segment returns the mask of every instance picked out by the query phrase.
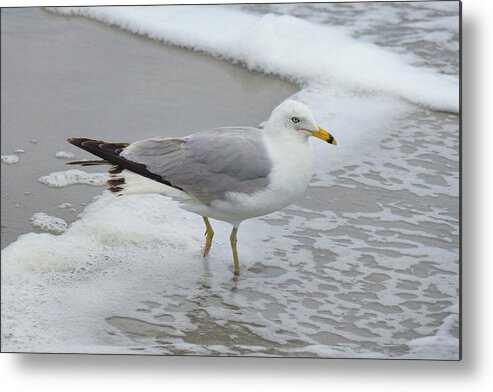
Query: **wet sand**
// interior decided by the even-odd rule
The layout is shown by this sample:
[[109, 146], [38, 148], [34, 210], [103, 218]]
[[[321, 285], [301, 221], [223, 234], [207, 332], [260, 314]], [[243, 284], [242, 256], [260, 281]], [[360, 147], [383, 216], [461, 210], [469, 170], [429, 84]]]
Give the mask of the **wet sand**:
[[[53, 189], [38, 182], [38, 178], [49, 173], [75, 168], [66, 166], [65, 161], [54, 157], [58, 151], [73, 152], [78, 160], [90, 156], [65, 142], [68, 137], [81, 136], [113, 141], [131, 141], [154, 136], [184, 136], [198, 130], [230, 125], [259, 125], [279, 102], [297, 91], [297, 87], [279, 79], [248, 71], [232, 64], [183, 49], [163, 45], [84, 18], [67, 18], [36, 8], [24, 9], [3, 9], [1, 17], [2, 54], [1, 95], [1, 155], [12, 155], [16, 149], [24, 149], [17, 164], [1, 164], [1, 212], [2, 222], [1, 243], [2, 249], [22, 234], [34, 231], [29, 218], [38, 211], [59, 217], [71, 224], [84, 207], [80, 203], [89, 203], [92, 197], [101, 193], [102, 188], [82, 185]], [[60, 204], [69, 202], [77, 212], [57, 208]], [[102, 171], [90, 168], [85, 171]]]

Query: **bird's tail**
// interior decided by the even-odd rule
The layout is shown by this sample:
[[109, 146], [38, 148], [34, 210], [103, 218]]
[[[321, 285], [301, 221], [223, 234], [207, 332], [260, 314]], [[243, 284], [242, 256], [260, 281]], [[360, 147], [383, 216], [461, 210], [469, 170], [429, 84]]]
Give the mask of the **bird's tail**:
[[128, 143], [112, 143], [86, 138], [68, 138], [68, 142], [103, 159], [99, 160], [82, 160], [67, 162], [70, 165], [92, 166], [101, 165], [112, 165], [112, 168], [108, 170], [110, 177], [107, 182], [109, 190], [116, 193], [121, 193], [123, 190], [124, 179], [119, 176], [124, 169], [124, 166], [120, 166], [119, 162], [128, 161], [118, 155], [128, 146]]
[[71, 161], [66, 163], [69, 165], [73, 165], [90, 166], [103, 165], [107, 165], [112, 164], [108, 161], [104, 160], [80, 160], [78, 161]]
[[[124, 162], [130, 163], [129, 161], [120, 156], [120, 154], [130, 143], [112, 143], [86, 138], [70, 138], [66, 140], [72, 144], [103, 159], [100, 161], [97, 160], [93, 161], [86, 161], [90, 164], [118, 164]], [[73, 162], [69, 162], [69, 164], [84, 164], [84, 161], [75, 161]]]
[[157, 193], [169, 195], [180, 195], [183, 193], [180, 188], [171, 185], [169, 182], [157, 175], [148, 171], [145, 165], [130, 161], [125, 158], [120, 156], [121, 152], [130, 144], [126, 143], [110, 143], [98, 140], [83, 138], [70, 138], [66, 141], [101, 158], [101, 160], [81, 160], [68, 162], [67, 164], [74, 165], [90, 166], [101, 165], [113, 165], [108, 171], [109, 177], [107, 182], [109, 190], [120, 196], [124, 194], [140, 194]]

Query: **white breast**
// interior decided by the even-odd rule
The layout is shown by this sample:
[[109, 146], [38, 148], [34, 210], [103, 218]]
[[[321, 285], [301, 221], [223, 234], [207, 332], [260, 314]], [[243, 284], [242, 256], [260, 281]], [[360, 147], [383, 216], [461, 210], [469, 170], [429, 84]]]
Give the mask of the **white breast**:
[[305, 191], [313, 175], [313, 160], [311, 147], [307, 141], [296, 138], [276, 138], [266, 137], [266, 143], [267, 149], [273, 163], [273, 167], [269, 177], [270, 183], [268, 188], [276, 198], [278, 203], [282, 208], [301, 196]]

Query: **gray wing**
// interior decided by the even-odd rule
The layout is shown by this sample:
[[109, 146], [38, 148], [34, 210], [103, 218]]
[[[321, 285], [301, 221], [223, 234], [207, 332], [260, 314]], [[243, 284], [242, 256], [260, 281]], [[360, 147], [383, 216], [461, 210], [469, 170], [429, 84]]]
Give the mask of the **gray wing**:
[[261, 131], [256, 128], [219, 128], [208, 131], [200, 132], [184, 138], [158, 138], [148, 139], [136, 142], [127, 147], [120, 155], [127, 159], [145, 165], [148, 171], [158, 175], [173, 185], [182, 189], [204, 203], [208, 204], [214, 200], [223, 199], [226, 192], [241, 192], [251, 194], [266, 187], [272, 164], [264, 145]]

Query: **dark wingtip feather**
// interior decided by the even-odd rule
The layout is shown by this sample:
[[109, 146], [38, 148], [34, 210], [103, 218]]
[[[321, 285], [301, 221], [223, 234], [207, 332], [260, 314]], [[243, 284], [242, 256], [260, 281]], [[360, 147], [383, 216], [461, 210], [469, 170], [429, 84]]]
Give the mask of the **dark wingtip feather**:
[[83, 138], [71, 137], [67, 139], [67, 142], [76, 146], [80, 146], [84, 141], [90, 140], [91, 139]]
[[123, 171], [123, 167], [117, 166], [116, 165], [112, 167], [108, 172], [108, 173], [113, 174], [119, 174]]
[[125, 183], [125, 179], [123, 178], [113, 178], [109, 180], [108, 179], [107, 183], [109, 186], [110, 187], [117, 187], [120, 185], [126, 184]]
[[79, 161], [74, 161], [66, 162], [67, 165], [74, 165], [89, 166], [102, 165], [106, 165], [111, 164], [109, 161], [105, 160], [77, 160]]

